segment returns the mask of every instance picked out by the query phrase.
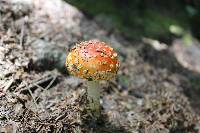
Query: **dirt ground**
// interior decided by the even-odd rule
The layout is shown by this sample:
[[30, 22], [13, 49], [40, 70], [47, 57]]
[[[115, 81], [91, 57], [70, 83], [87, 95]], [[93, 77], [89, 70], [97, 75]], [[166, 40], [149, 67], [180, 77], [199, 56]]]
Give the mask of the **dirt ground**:
[[[97, 25], [94, 20], [90, 20], [74, 7], [62, 1], [46, 0], [0, 0], [0, 103], [0, 132], [6, 133], [17, 132], [22, 132], [26, 133], [33, 132], [77, 133], [81, 132], [108, 133], [166, 133], [200, 133], [200, 104], [198, 88], [193, 88], [189, 83], [190, 79], [199, 75], [182, 67], [177, 61], [169, 48], [161, 51], [158, 51], [150, 45], [148, 40], [139, 42], [135, 42], [125, 39], [117, 29], [106, 30]], [[91, 39], [99, 39], [108, 43], [118, 52], [121, 65], [119, 72], [115, 79], [101, 82], [101, 95], [102, 116], [98, 121], [94, 121], [87, 109], [86, 104], [86, 88], [85, 81], [69, 75], [64, 66], [66, 54], [71, 47], [77, 42]]]

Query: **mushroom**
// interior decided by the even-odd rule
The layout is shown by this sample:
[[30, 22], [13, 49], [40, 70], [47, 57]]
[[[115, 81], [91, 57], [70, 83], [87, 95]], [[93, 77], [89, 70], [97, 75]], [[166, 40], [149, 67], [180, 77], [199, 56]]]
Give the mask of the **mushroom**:
[[112, 78], [116, 75], [119, 68], [119, 63], [117, 54], [113, 49], [113, 48], [109, 46], [105, 43], [98, 40], [88, 40], [90, 41], [85, 41], [78, 44], [72, 48], [68, 55], [66, 59], [66, 66], [69, 72], [73, 75], [87, 80], [87, 96], [89, 103], [89, 107], [95, 117], [99, 117], [100, 115], [100, 98], [99, 81], [102, 80], [108, 80]]

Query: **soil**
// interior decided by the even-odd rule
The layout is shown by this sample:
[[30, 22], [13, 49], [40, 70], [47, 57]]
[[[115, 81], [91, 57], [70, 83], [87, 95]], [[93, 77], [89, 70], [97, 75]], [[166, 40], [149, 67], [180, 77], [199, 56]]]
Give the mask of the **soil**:
[[[135, 42], [125, 39], [117, 29], [107, 30], [101, 27], [92, 20], [85, 17], [83, 13], [69, 4], [59, 0], [34, 0], [30, 1], [20, 0], [0, 0], [0, 101], [0, 132], [6, 133], [15, 132], [22, 132], [26, 133], [33, 132], [78, 133], [76, 132], [113, 133], [117, 132], [132, 133], [200, 133], [200, 119], [199, 115], [200, 111], [199, 94], [198, 86], [195, 87], [190, 84], [190, 80], [194, 78], [199, 78], [199, 74], [185, 68], [177, 61], [174, 55], [169, 48], [159, 51], [154, 48], [146, 42]], [[102, 111], [101, 116], [97, 121], [92, 117], [87, 108], [86, 89], [85, 80], [76, 78], [68, 74], [64, 66], [66, 54], [71, 47], [77, 42], [90, 39], [99, 39], [104, 41], [111, 45], [118, 52], [121, 65], [118, 74], [113, 80], [101, 82], [101, 103]]]

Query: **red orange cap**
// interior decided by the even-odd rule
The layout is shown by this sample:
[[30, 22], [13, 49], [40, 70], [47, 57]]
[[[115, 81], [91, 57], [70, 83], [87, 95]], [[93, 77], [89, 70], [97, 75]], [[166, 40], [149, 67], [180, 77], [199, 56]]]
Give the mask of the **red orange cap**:
[[69, 72], [73, 75], [82, 78], [90, 80], [108, 80], [112, 78], [116, 75], [120, 65], [118, 60], [118, 56], [116, 52], [109, 46], [105, 43], [98, 40], [92, 40], [88, 41], [82, 42], [80, 44], [76, 44], [76, 46], [72, 48], [66, 59], [66, 66]]

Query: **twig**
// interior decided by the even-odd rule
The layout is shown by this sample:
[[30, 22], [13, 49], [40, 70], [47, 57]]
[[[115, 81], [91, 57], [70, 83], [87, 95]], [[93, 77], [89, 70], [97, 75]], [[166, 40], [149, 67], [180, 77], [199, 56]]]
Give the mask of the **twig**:
[[[31, 91], [29, 87], [28, 86], [27, 88], [27, 89], [29, 92], [32, 98], [35, 105], [38, 110], [39, 108], [36, 102], [35, 97], [34, 97], [32, 92]], [[27, 84], [26, 82], [27, 87], [28, 85]]]
[[58, 116], [55, 120], [56, 122], [60, 119], [65, 118], [63, 117], [67, 116], [67, 111], [64, 111], [63, 113]]
[[36, 130], [36, 132], [40, 132], [41, 128], [42, 130], [43, 125], [40, 125]]
[[53, 79], [52, 80], [45, 89], [45, 90], [49, 89], [49, 86], [50, 88], [52, 84], [53, 84], [57, 77], [57, 75], [53, 76]]
[[[44, 88], [36, 84], [35, 85], [40, 88], [43, 89], [43, 93], [45, 93], [54, 82], [56, 80], [57, 76], [54, 76], [53, 78], [46, 88]], [[36, 98], [36, 101], [40, 98], [41, 94]]]
[[24, 35], [25, 23], [26, 19], [27, 21], [27, 16], [25, 16], [23, 21], [22, 24], [20, 38], [20, 45], [22, 48], [23, 49], [24, 49], [23, 38], [24, 40]]
[[[49, 84], [48, 84], [46, 88], [41, 87], [39, 84], [35, 83], [33, 83], [34, 85], [35, 86], [42, 89], [44, 93], [46, 91], [47, 91], [48, 88], [53, 84], [57, 77], [57, 75], [55, 76], [53, 76], [53, 78]], [[37, 100], [40, 98], [41, 94], [36, 98], [34, 97], [32, 92], [31, 91], [29, 87], [26, 87], [26, 88], [29, 92], [31, 96], [33, 99], [34, 104], [35, 104], [37, 109], [39, 109], [39, 108], [37, 104]], [[47, 111], [43, 108], [43, 109], [49, 116], [50, 118], [50, 116]], [[29, 106], [32, 107], [32, 106], [33, 105]]]
[[19, 88], [20, 90], [21, 88], [20, 93], [23, 91], [28, 90], [26, 89], [31, 89], [37, 86], [34, 84], [40, 85], [53, 79], [53, 76], [52, 75], [48, 75], [46, 76], [42, 77], [44, 78], [38, 79], [35, 81], [34, 81], [28, 85], [29, 86], [23, 85], [21, 86], [14, 90], [16, 91], [14, 92], [19, 91]]
[[5, 87], [4, 86], [3, 92], [6, 92], [11, 86], [14, 81], [13, 77], [12, 79], [10, 79]]

